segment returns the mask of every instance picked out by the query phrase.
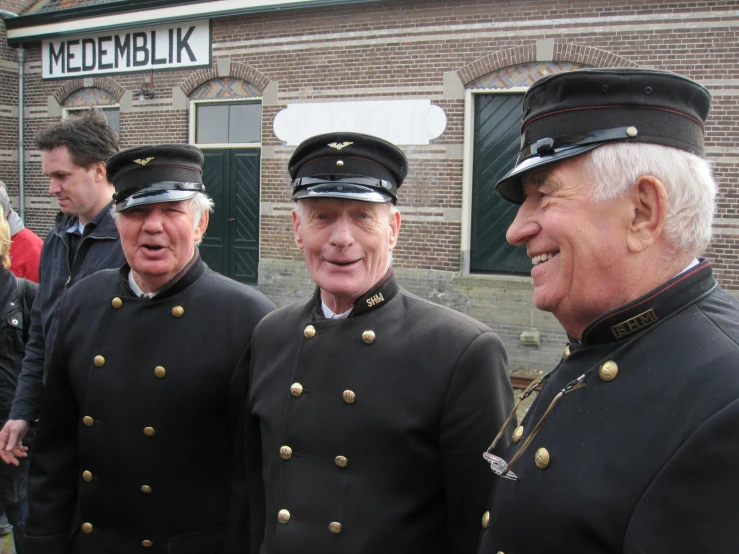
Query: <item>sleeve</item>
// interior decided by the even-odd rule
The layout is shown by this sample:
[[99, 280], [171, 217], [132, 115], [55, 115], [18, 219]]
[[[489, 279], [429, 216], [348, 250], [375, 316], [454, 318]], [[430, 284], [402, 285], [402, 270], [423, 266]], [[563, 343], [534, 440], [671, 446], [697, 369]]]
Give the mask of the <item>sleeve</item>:
[[[42, 325], [41, 302], [34, 302], [31, 311], [31, 322], [26, 349], [9, 418], [18, 420], [33, 421], [38, 417], [44, 384], [43, 380], [45, 353], [45, 339]], [[41, 264], [44, 264], [43, 251]]]
[[[492, 471], [481, 457], [513, 408], [513, 398], [505, 350], [499, 338], [492, 332], [485, 332], [477, 337], [465, 350], [454, 370], [447, 395], [440, 431], [440, 446], [444, 484], [447, 498], [447, 531], [452, 554], [475, 554], [482, 529], [482, 517], [494, 483]], [[501, 441], [500, 447], [505, 448], [508, 442], [505, 436]]]
[[739, 459], [739, 398], [704, 422], [681, 446], [662, 469], [645, 492], [632, 515], [625, 537], [623, 552], [627, 554], [672, 554], [676, 552], [709, 552], [713, 554], [734, 554], [739, 542], [739, 514], [736, 507], [739, 496], [739, 475], [736, 470]]
[[[63, 342], [65, 325], [61, 325], [50, 366], [47, 386], [44, 392], [39, 423], [29, 470], [28, 487], [29, 512], [25, 531], [27, 539], [24, 550], [34, 554], [55, 554], [68, 552], [77, 496], [78, 466], [78, 433], [79, 411], [75, 395], [70, 382], [65, 361]], [[64, 320], [60, 308], [60, 323]]]

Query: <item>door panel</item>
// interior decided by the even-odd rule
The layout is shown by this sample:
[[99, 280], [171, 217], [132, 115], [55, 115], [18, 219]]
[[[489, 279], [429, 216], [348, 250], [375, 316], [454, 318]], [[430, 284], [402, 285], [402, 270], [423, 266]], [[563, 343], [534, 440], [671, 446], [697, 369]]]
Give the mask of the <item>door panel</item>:
[[257, 284], [258, 274], [259, 232], [259, 202], [260, 152], [256, 150], [244, 150], [232, 149], [214, 150], [206, 149], [203, 176], [207, 192], [214, 200], [215, 210], [211, 217], [209, 226], [201, 248], [203, 260], [214, 270], [238, 281], [249, 284]]
[[494, 189], [495, 183], [513, 167], [519, 150], [523, 94], [479, 94], [475, 97], [475, 126], [474, 135], [470, 272], [495, 272], [530, 273], [531, 264], [524, 247], [514, 247], [507, 243], [505, 234], [517, 211], [518, 206], [503, 200], [497, 196]]

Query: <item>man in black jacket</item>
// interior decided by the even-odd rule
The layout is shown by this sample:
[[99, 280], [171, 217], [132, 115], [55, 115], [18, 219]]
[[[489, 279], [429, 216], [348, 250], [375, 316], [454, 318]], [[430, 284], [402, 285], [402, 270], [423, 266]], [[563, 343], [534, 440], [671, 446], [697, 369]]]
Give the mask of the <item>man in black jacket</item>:
[[118, 235], [110, 211], [114, 189], [107, 177], [105, 161], [118, 150], [118, 140], [115, 132], [107, 123], [101, 112], [91, 110], [58, 122], [43, 131], [36, 137], [36, 145], [41, 151], [42, 172], [49, 178], [49, 193], [57, 199], [60, 210], [54, 226], [47, 234], [41, 254], [38, 298], [33, 307], [29, 340], [10, 417], [0, 432], [0, 457], [7, 463], [17, 464], [18, 449], [31, 423], [38, 418], [41, 399], [52, 347], [57, 330], [56, 314], [59, 300], [65, 290], [81, 279], [99, 270], [119, 267], [124, 261]]
[[249, 532], [243, 456], [234, 444], [240, 443], [253, 327], [274, 305], [257, 291], [213, 272], [201, 261], [197, 247], [207, 227], [212, 202], [202, 191], [202, 151], [190, 145], [142, 146], [122, 151], [108, 160], [108, 170], [115, 187], [116, 221], [127, 262], [121, 269], [100, 271], [67, 290], [59, 309], [59, 330], [51, 362], [29, 477], [29, 516], [26, 530], [30, 554], [132, 554], [144, 551], [189, 554], [240, 554], [249, 552]]
[[633, 69], [600, 69], [559, 73], [536, 82], [525, 95], [521, 150], [517, 164], [497, 185], [498, 195], [521, 206], [506, 235], [510, 243], [525, 246], [533, 263], [534, 305], [555, 315], [570, 337], [559, 365], [541, 380], [544, 388], [513, 435], [514, 444], [502, 455], [484, 454], [500, 478], [491, 502], [488, 528], [483, 533], [479, 554], [562, 553], [617, 554], [734, 553], [739, 541], [736, 500], [739, 495], [739, 304], [716, 284], [709, 261], [697, 258], [710, 242], [716, 187], [704, 158], [704, 123], [710, 108], [709, 91], [689, 79], [667, 72]]
[[289, 165], [296, 208], [293, 213], [294, 237], [317, 288], [312, 299], [284, 307], [266, 317], [255, 332], [247, 430], [248, 479], [264, 476], [267, 515], [262, 553], [381, 554], [472, 554], [475, 550], [492, 477], [478, 456], [511, 407], [512, 397], [504, 347], [491, 328], [465, 315], [410, 294], [397, 284], [390, 263], [402, 219], [395, 205], [397, 191], [407, 173], [407, 161], [401, 150], [382, 139], [357, 133], [330, 133], [305, 140], [294, 152]]

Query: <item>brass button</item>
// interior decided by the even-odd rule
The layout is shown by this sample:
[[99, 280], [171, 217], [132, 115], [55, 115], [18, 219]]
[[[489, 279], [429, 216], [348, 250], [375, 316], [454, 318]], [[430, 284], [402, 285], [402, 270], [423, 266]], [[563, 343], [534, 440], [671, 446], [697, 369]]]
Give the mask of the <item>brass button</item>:
[[600, 366], [599, 371], [599, 375], [602, 380], [606, 382], [609, 382], [616, 378], [618, 371], [618, 367], [616, 363], [612, 361], [606, 361]]
[[302, 395], [303, 391], [303, 386], [299, 383], [295, 383], [291, 385], [291, 389], [290, 389], [292, 396], [296, 397], [300, 397]]
[[633, 126], [629, 126], [628, 128], [627, 126], [626, 132], [627, 136], [632, 137], [633, 137], [637, 136], [638, 132], [637, 128]]
[[348, 459], [345, 457], [340, 455], [335, 457], [335, 465], [341, 468], [346, 468], [348, 465]]
[[141, 491], [145, 494], [151, 494], [152, 490], [152, 489], [150, 486], [146, 485], [142, 485], [141, 487]]
[[519, 426], [514, 429], [512, 436], [512, 439], [514, 443], [518, 443], [521, 439], [523, 435], [524, 431], [524, 430], [523, 426]]
[[570, 354], [570, 349], [569, 345], [567, 345], [564, 350], [563, 354], [563, 358], [567, 359]]
[[288, 446], [282, 446], [280, 449], [280, 456], [283, 460], [287, 460], [291, 459], [292, 455], [292, 449]]
[[550, 456], [546, 448], [539, 448], [535, 454], [535, 462], [536, 466], [540, 469], [545, 469], [549, 466], [550, 462]]
[[143, 545], [141, 546], [148, 548], [153, 546], [153, 542], [150, 540], [143, 540], [141, 544]]
[[328, 527], [329, 527], [330, 532], [334, 534], [341, 534], [343, 530], [343, 526], [341, 523], [337, 522], [331, 522]]
[[352, 404], [355, 402], [356, 396], [354, 392], [350, 390], [345, 390], [342, 395], [344, 402], [348, 404]]
[[283, 524], [287, 524], [290, 520], [291, 516], [289, 511], [285, 509], [281, 509], [278, 513], [278, 521]]
[[96, 367], [100, 367], [104, 366], [105, 362], [105, 358], [101, 355], [96, 355], [94, 358], [94, 364]]
[[304, 337], [307, 339], [311, 339], [315, 336], [317, 332], [315, 327], [312, 325], [307, 325], [304, 330]]
[[370, 345], [374, 343], [376, 337], [375, 333], [371, 330], [365, 330], [362, 335], [362, 339], [366, 344]]
[[145, 435], [149, 437], [153, 437], [156, 433], [155, 429], [152, 427], [145, 427], [143, 431]]
[[90, 427], [94, 425], [94, 419], [90, 416], [84, 416], [83, 418], [83, 422], [86, 426]]
[[81, 529], [83, 533], [88, 534], [92, 533], [93, 529], [92, 523], [86, 522], [81, 525]]
[[343, 160], [339, 160], [336, 162], [336, 166], [339, 167], [343, 167], [344, 165], [344, 164]]
[[87, 482], [91, 482], [93, 478], [93, 476], [91, 472], [87, 470], [86, 470], [82, 472], [82, 476], [83, 480]]
[[490, 512], [489, 511], [485, 511], [482, 517], [482, 527], [483, 529], [487, 529], [489, 525], [490, 516]]
[[114, 297], [111, 302], [113, 308], [115, 309], [119, 309], [122, 305], [122, 299], [118, 297]]
[[179, 318], [183, 316], [184, 314], [184, 308], [181, 306], [176, 306], [172, 308], [172, 314], [175, 318]]
[[165, 377], [166, 373], [166, 369], [162, 366], [156, 366], [154, 372], [156, 377], [160, 378], [160, 379]]

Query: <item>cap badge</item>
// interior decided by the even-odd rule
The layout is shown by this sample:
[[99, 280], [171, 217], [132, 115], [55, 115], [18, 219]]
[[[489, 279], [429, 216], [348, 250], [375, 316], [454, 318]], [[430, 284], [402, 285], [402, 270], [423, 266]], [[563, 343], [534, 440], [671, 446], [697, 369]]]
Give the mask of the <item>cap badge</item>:
[[339, 143], [333, 142], [334, 143], [329, 143], [328, 146], [336, 149], [340, 150], [355, 143], [351, 142], [343, 142]]
[[149, 162], [155, 158], [153, 157], [147, 157], [149, 158], [139, 159], [134, 159], [133, 162], [138, 164], [144, 166]]

